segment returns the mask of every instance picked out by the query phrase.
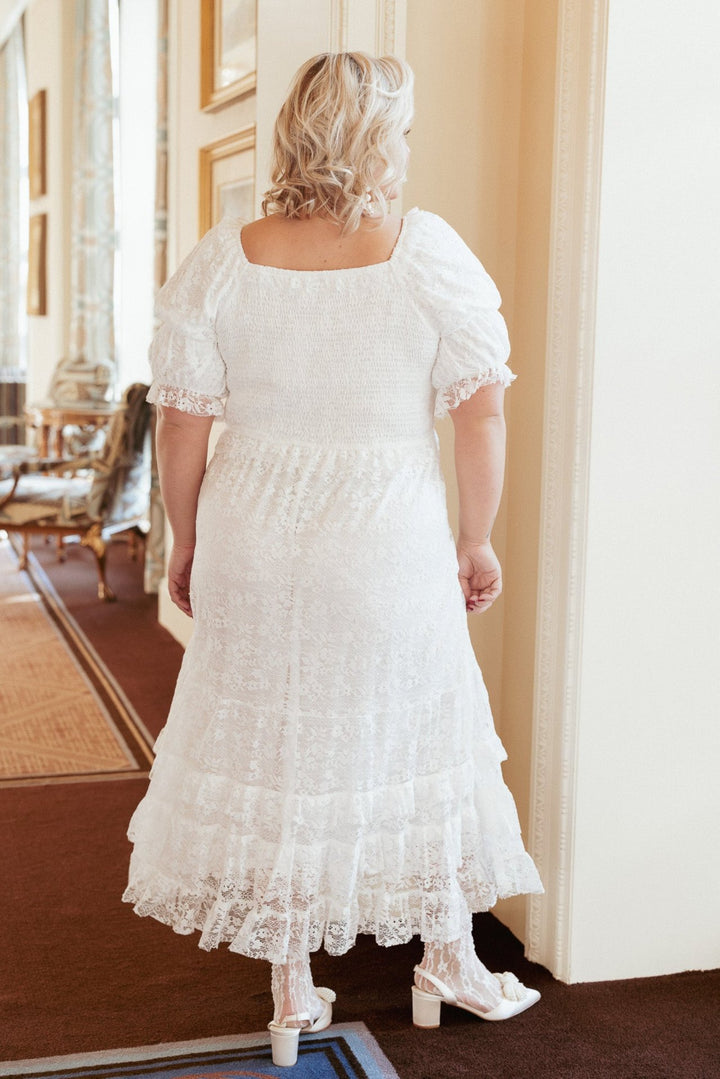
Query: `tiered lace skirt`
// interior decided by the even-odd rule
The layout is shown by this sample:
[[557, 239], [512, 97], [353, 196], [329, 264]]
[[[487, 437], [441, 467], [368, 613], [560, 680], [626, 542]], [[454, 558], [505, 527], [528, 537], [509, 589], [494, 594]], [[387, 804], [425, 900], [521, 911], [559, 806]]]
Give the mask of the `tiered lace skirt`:
[[489, 909], [499, 897], [542, 890], [535, 867], [522, 844], [515, 805], [500, 772], [505, 753], [495, 733], [484, 683], [469, 640], [435, 439], [367, 446], [282, 445], [229, 431], [223, 434], [201, 490], [192, 595], [196, 629], [183, 661], [171, 712], [158, 741], [148, 792], [133, 815], [128, 834], [134, 845], [125, 900], [181, 933], [201, 931], [200, 946], [209, 950], [222, 942], [241, 954], [280, 962], [323, 946], [334, 955], [350, 949], [358, 933], [372, 933], [383, 946], [406, 942], [414, 933], [435, 941], [452, 941], [467, 929], [469, 912]]

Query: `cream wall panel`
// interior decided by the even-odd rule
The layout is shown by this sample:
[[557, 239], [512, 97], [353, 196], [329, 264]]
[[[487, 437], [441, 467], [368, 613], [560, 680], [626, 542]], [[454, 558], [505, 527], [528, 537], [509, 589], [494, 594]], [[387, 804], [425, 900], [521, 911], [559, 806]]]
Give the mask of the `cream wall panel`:
[[328, 0], [306, 0], [301, 4], [288, 4], [283, 0], [258, 0], [258, 71], [257, 104], [258, 143], [256, 159], [256, 191], [257, 211], [259, 215], [262, 194], [270, 185], [271, 137], [276, 116], [286, 96], [291, 79], [298, 67], [311, 56], [330, 49], [332, 30], [337, 24]]
[[[531, 789], [535, 662], [543, 430], [551, 192], [552, 179], [557, 19], [557, 0], [533, 0], [525, 5], [522, 64], [517, 199], [517, 228], [515, 274], [511, 322], [512, 366], [519, 376], [508, 394], [509, 430], [507, 477], [507, 536], [504, 561], [504, 598], [501, 735], [510, 755], [503, 772], [516, 800], [525, 837], [530, 841], [530, 825], [533, 815]], [[527, 899], [520, 897], [501, 903], [495, 912], [522, 940], [527, 940], [525, 925]]]
[[28, 401], [38, 400], [46, 396], [54, 366], [65, 354], [69, 321], [70, 227], [70, 190], [72, 170], [71, 145], [73, 88], [74, 5], [57, 0], [34, 0], [25, 13], [25, 25], [28, 96], [32, 97], [40, 89], [47, 89], [47, 194], [30, 202], [30, 213], [48, 213], [47, 264], [47, 315], [28, 317]]
[[[517, 348], [522, 311], [515, 303], [521, 120], [525, 4], [520, 0], [452, 0], [441, 8], [431, 0], [409, 0], [407, 15], [407, 57], [416, 74], [416, 113], [410, 138], [412, 155], [403, 204], [437, 212], [453, 225], [485, 265], [499, 287], [513, 347], [511, 364], [519, 377], [506, 396], [509, 461], [511, 467], [516, 436], [521, 442], [517, 459], [526, 453], [538, 461], [543, 396], [535, 391], [542, 378], [542, 350], [535, 351], [533, 332], [525, 333], [526, 349]], [[514, 626], [522, 625], [525, 666], [516, 666], [515, 638], [504, 631], [506, 600], [503, 595], [486, 615], [469, 618], [471, 636], [491, 698], [496, 725], [510, 756], [504, 772], [518, 803], [522, 825], [527, 835], [530, 743], [532, 718], [532, 655], [534, 596], [523, 590], [533, 583], [522, 579], [513, 612]], [[513, 579], [516, 562], [536, 562], [537, 523], [527, 517], [534, 504], [515, 503], [513, 558], [508, 560], [507, 507], [513, 504], [513, 481], [523, 474], [520, 464], [513, 473], [509, 466], [505, 496], [493, 532], [493, 544], [504, 567], [505, 589]], [[448, 508], [454, 528], [457, 520], [457, 491], [454, 477], [452, 420], [439, 423], [442, 459], [448, 491]], [[524, 936], [525, 900], [500, 905], [495, 911], [520, 938]], [[522, 423], [532, 414], [536, 439], [522, 429], [516, 435], [515, 398], [519, 393], [523, 398]], [[505, 698], [510, 683], [514, 708], [506, 709]], [[528, 484], [537, 483], [537, 467], [531, 477]]]

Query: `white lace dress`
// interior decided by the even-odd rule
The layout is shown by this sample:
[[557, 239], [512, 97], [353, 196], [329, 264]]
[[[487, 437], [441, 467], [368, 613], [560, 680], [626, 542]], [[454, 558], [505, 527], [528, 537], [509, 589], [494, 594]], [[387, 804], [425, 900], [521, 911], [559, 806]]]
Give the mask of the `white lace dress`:
[[154, 378], [150, 399], [196, 414], [223, 416], [227, 422], [201, 488], [191, 591], [195, 625], [145, 796], [133, 814], [128, 833], [134, 845], [125, 900], [181, 933], [201, 931], [200, 946], [209, 949], [225, 941], [233, 951], [279, 963], [322, 946], [337, 955], [352, 947], [357, 933], [372, 933], [383, 946], [405, 942], [413, 935], [445, 943], [467, 931], [469, 912], [489, 909], [499, 897], [542, 890], [535, 866], [523, 847], [514, 802], [501, 777], [502, 747], [493, 726], [486, 690], [470, 642], [432, 420], [485, 384], [513, 379], [505, 364], [509, 348], [496, 288], [471, 251], [441, 218], [415, 209], [406, 216], [392, 257], [381, 264], [341, 270], [295, 271], [249, 264], [242, 250], [239, 221], [227, 219], [207, 234], [159, 294], [160, 327], [151, 350]]

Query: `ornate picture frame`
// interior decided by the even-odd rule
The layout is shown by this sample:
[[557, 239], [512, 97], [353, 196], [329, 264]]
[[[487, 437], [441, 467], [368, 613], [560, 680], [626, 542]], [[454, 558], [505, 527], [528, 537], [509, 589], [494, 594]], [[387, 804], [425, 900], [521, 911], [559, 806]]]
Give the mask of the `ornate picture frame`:
[[46, 157], [47, 135], [46, 127], [47, 103], [47, 91], [43, 89], [36, 92], [28, 103], [29, 198], [34, 199], [47, 194], [47, 178]]
[[203, 110], [213, 111], [256, 90], [256, 56], [257, 0], [201, 0], [201, 54], [200, 105]]
[[28, 268], [26, 311], [28, 315], [43, 316], [47, 314], [46, 262], [47, 258], [47, 213], [30, 215], [29, 228]]
[[248, 220], [255, 218], [254, 200], [255, 190], [255, 125], [251, 124], [232, 134], [201, 148], [199, 152], [199, 233], [200, 238], [224, 216], [236, 216]]

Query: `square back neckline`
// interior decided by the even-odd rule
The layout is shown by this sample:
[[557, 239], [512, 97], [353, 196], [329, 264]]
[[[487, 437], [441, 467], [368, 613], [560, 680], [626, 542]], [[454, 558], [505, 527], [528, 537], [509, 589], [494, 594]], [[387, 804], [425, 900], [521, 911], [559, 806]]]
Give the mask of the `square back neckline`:
[[246, 255], [242, 241], [242, 229], [247, 222], [242, 223], [236, 234], [243, 259], [246, 264], [259, 270], [272, 271], [282, 274], [300, 274], [304, 275], [333, 274], [345, 274], [388, 266], [392, 263], [401, 250], [407, 230], [407, 219], [418, 211], [418, 207], [414, 207], [401, 217], [401, 226], [397, 237], [388, 258], [380, 261], [352, 267], [342, 267], [323, 269], [298, 269], [273, 266], [268, 264], [253, 262]]

